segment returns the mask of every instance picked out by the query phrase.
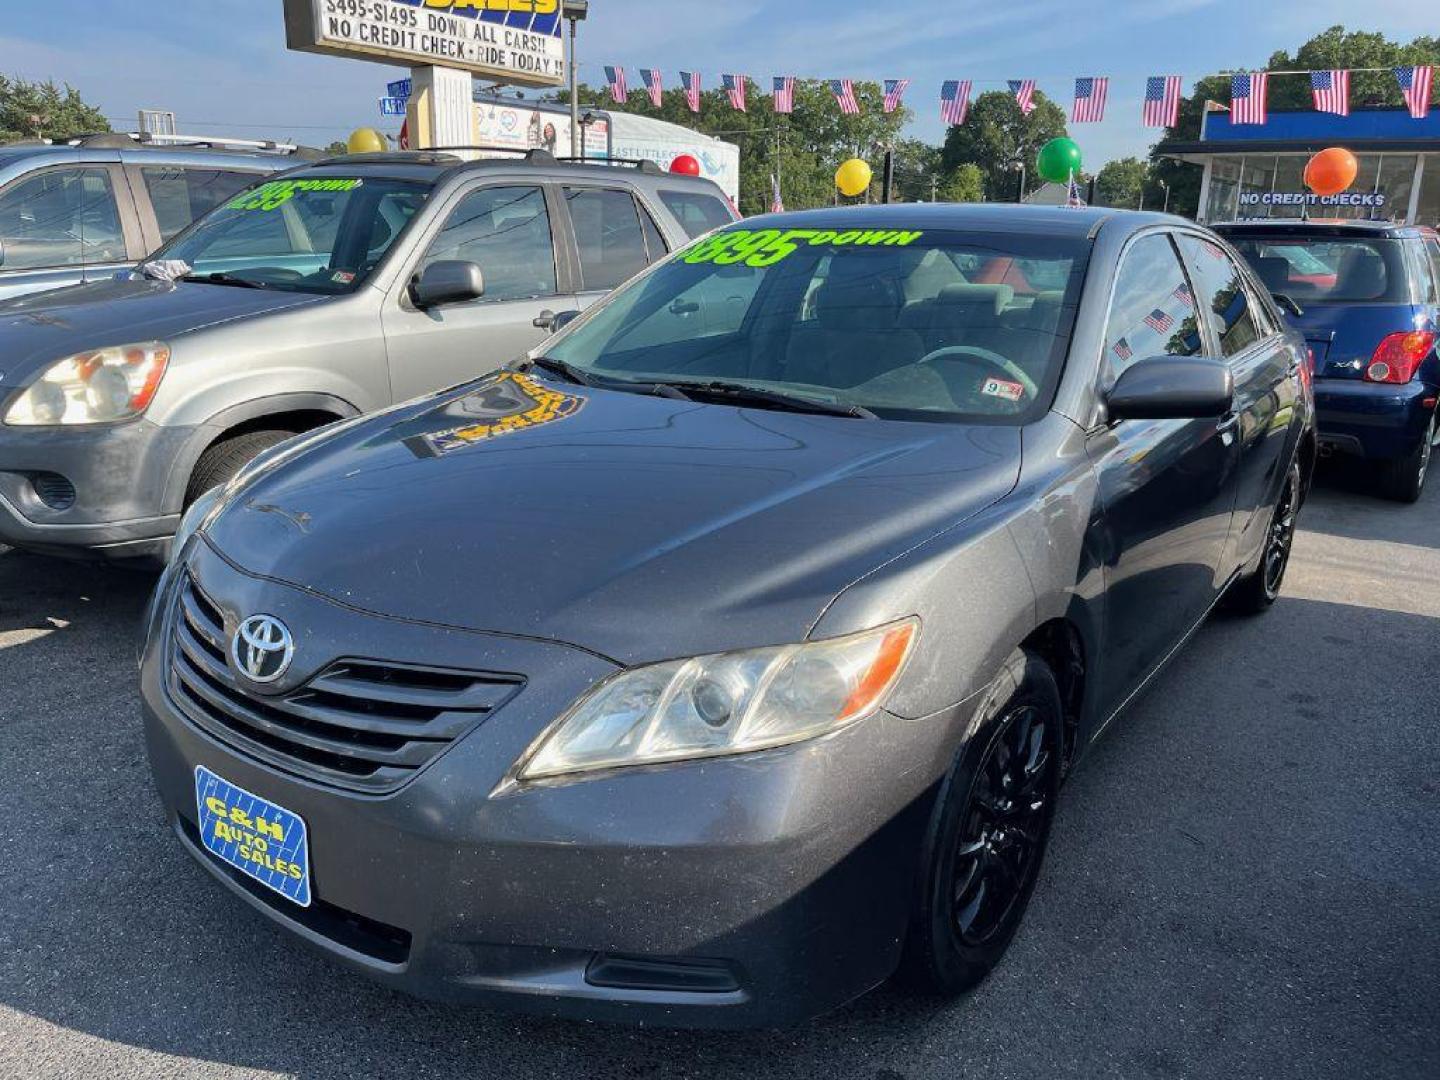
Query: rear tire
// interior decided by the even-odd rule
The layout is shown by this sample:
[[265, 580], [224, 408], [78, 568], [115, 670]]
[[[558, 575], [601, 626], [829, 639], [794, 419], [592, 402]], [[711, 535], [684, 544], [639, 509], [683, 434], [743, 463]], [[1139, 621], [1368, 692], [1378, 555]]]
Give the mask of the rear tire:
[[265, 450], [293, 436], [292, 431], [264, 430], [245, 433], [216, 443], [202, 454], [193, 471], [186, 491], [185, 504], [187, 508], [201, 496], [213, 488], [226, 483], [244, 466]]
[[1296, 520], [1303, 495], [1303, 480], [1299, 463], [1295, 461], [1291, 466], [1268, 527], [1259, 567], [1251, 574], [1236, 581], [1226, 599], [1227, 606], [1236, 613], [1257, 615], [1268, 611], [1280, 595], [1292, 550]]
[[1048, 666], [1036, 656], [1018, 649], [1008, 658], [974, 735], [966, 741], [941, 789], [927, 838], [922, 877], [914, 904], [898, 979], [923, 993], [953, 997], [977, 985], [998, 964], [1018, 929], [1038, 879], [1058, 799], [1063, 751], [1063, 711], [1057, 681]]
[[1440, 410], [1436, 410], [1419, 445], [1406, 457], [1385, 462], [1381, 477], [1382, 488], [1388, 498], [1405, 503], [1416, 503], [1422, 494], [1432, 455], [1432, 451], [1437, 432], [1437, 420], [1440, 416]]

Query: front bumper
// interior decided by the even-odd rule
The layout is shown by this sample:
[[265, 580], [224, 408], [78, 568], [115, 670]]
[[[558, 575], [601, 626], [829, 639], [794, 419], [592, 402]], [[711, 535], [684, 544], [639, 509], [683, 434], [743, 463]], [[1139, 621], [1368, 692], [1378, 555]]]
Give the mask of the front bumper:
[[[760, 754], [661, 767], [621, 770], [586, 780], [507, 787], [503, 782], [513, 763], [574, 697], [615, 668], [597, 657], [565, 646], [422, 626], [361, 614], [302, 592], [241, 575], [199, 543], [193, 557], [197, 574], [230, 618], [264, 609], [302, 630], [300, 650], [314, 645], [307, 668], [355, 655], [456, 667], [502, 663], [531, 675], [525, 689], [393, 794], [378, 798], [347, 793], [263, 763], [207, 735], [187, 718], [166, 687], [168, 629], [164, 597], [142, 663], [145, 723], [152, 770], [169, 823], [193, 858], [264, 915], [342, 963], [397, 989], [431, 999], [488, 1004], [569, 1017], [675, 1026], [738, 1027], [788, 1024], [838, 1006], [888, 978], [898, 962], [935, 789], [952, 760], [968, 707], [918, 722], [883, 714], [827, 739]], [[197, 764], [300, 815], [309, 828], [314, 905], [304, 910], [251, 884], [199, 847], [193, 777]]]
[[1379, 384], [1356, 379], [1316, 378], [1314, 387], [1321, 448], [1376, 459], [1390, 459], [1402, 457], [1412, 452], [1426, 431], [1435, 407], [1437, 388], [1420, 380], [1401, 385]]
[[65, 428], [19, 428], [0, 425], [0, 544], [51, 554], [114, 557], [148, 556], [162, 553], [178, 523], [180, 508], [174, 495], [176, 462], [187, 459], [197, 428], [161, 427], [143, 419], [122, 424]]

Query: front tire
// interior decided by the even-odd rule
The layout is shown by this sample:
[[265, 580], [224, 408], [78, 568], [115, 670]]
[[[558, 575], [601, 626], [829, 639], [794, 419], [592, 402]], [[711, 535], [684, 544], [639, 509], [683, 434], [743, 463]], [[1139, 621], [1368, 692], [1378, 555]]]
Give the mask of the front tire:
[[923, 875], [913, 909], [900, 978], [923, 992], [953, 997], [979, 984], [1000, 961], [1019, 927], [1031, 897], [1047, 847], [1061, 780], [1063, 749], [1063, 710], [1055, 675], [1039, 657], [1019, 649], [1006, 662], [974, 736], [968, 740], [942, 786], [928, 836]]
[[228, 482], [247, 464], [265, 450], [293, 436], [293, 432], [277, 430], [263, 430], [246, 433], [218, 442], [204, 451], [194, 469], [187, 487], [184, 506], [188, 508], [199, 497], [215, 487]]

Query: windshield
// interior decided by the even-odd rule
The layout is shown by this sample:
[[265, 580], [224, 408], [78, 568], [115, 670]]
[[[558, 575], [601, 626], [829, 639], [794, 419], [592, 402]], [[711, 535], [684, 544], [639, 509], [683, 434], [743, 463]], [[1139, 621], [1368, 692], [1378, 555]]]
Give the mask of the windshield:
[[715, 383], [746, 386], [866, 410], [885, 418], [1019, 423], [1048, 405], [1066, 351], [1089, 243], [1076, 239], [923, 231], [730, 230], [706, 237], [612, 297], [548, 350], [550, 357], [592, 377], [679, 386]]
[[1272, 293], [1286, 294], [1301, 302], [1410, 302], [1401, 243], [1389, 238], [1269, 237], [1232, 234], [1228, 237]]
[[270, 181], [246, 191], [211, 213], [152, 258], [182, 260], [192, 268], [191, 279], [303, 292], [334, 293], [349, 292], [363, 282], [424, 203], [430, 187], [418, 183], [387, 179], [324, 176]]

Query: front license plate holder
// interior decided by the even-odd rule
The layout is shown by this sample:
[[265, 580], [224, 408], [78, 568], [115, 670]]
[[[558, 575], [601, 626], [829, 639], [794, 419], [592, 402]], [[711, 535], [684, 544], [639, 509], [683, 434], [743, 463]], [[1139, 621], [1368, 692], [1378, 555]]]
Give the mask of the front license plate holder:
[[307, 909], [311, 903], [309, 847], [307, 825], [297, 814], [227, 781], [202, 765], [195, 768], [196, 811], [201, 841], [208, 853], [296, 905]]

